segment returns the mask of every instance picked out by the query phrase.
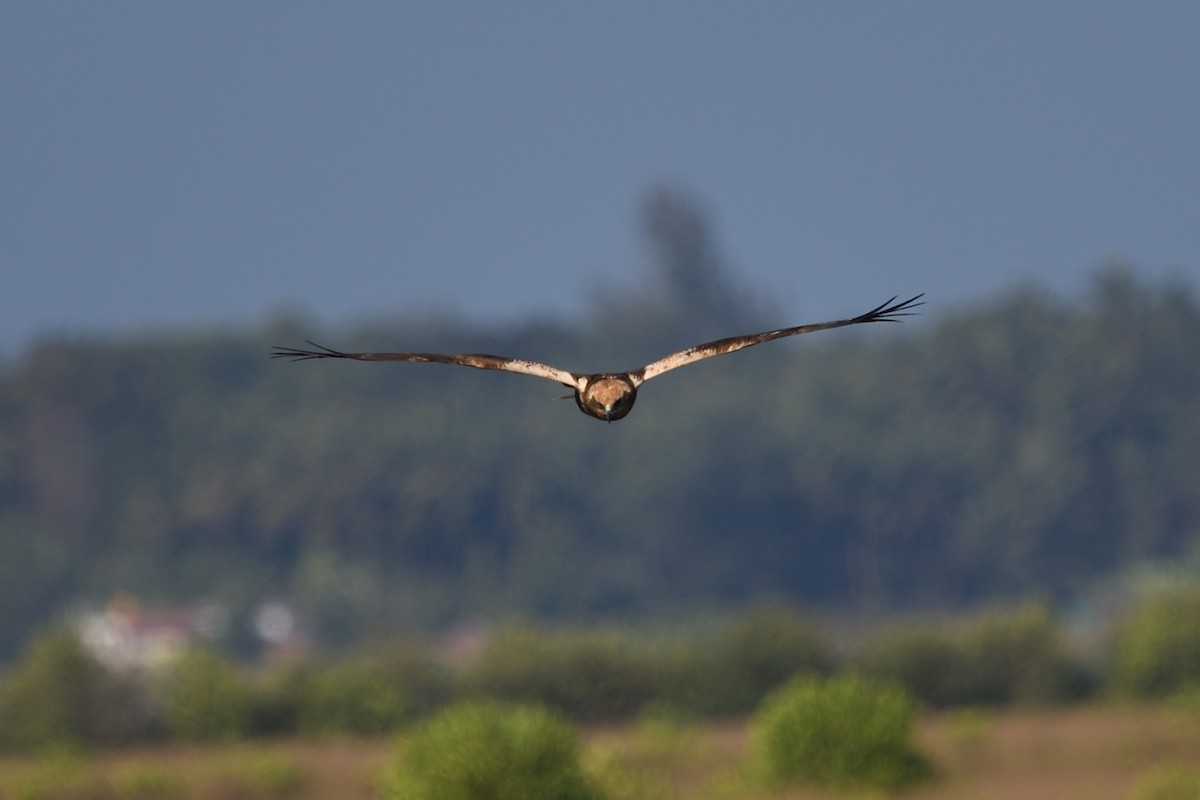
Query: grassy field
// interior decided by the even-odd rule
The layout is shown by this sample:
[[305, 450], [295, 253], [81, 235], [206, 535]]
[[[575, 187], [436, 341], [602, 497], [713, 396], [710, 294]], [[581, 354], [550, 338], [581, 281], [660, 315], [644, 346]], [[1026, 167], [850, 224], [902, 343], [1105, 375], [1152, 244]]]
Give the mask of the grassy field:
[[[958, 712], [924, 717], [917, 738], [938, 772], [933, 781], [902, 796], [914, 799], [1127, 800], [1200, 797], [1200, 759], [1200, 720], [1157, 709], [1121, 707], [1044, 711]], [[6, 800], [255, 800], [259, 798], [375, 798], [373, 778], [398, 749], [392, 740], [310, 742], [296, 741], [199, 747], [161, 746], [85, 755], [59, 754], [0, 758], [0, 796]], [[743, 768], [750, 743], [747, 728], [740, 724], [687, 726], [649, 721], [586, 731], [582, 739], [585, 764], [616, 800], [642, 798], [657, 800], [732, 800], [736, 798], [791, 800], [829, 797], [822, 791], [767, 792], [756, 787]]]

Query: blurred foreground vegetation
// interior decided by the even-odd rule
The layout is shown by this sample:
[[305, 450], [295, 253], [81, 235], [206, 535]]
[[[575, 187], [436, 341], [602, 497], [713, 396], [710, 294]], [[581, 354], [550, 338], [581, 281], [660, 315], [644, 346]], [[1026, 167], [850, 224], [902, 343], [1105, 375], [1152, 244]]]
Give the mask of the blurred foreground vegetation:
[[[921, 715], [911, 732], [914, 745], [934, 765], [931, 777], [897, 795], [914, 800], [956, 800], [962, 797], [1052, 799], [1083, 796], [1095, 800], [1194, 800], [1200, 787], [1200, 720], [1156, 707], [1108, 706], [1071, 709], [961, 712]], [[0, 754], [0, 799], [51, 798], [58, 800], [269, 800], [336, 797], [345, 800], [380, 800], [393, 796], [397, 776], [413, 769], [409, 755], [418, 737], [432, 743], [420, 725], [395, 738], [359, 740], [291, 740], [262, 743], [159, 745], [102, 752], [60, 751], [31, 754]], [[576, 729], [576, 751], [584, 779], [605, 800], [828, 800], [830, 796], [883, 797], [879, 790], [834, 792], [819, 784], [772, 785], [761, 782], [752, 768], [756, 760], [755, 728], [739, 723], [682, 723], [661, 718], [649, 718], [626, 724]], [[525, 740], [530, 745], [562, 749], [562, 727]], [[450, 752], [469, 753], [485, 737], [456, 737]]]
[[216, 742], [282, 737], [374, 736], [401, 730], [459, 702], [473, 700], [545, 707], [573, 722], [592, 724], [651, 718], [680, 721], [742, 719], [761, 707], [765, 698], [792, 680], [857, 675], [901, 690], [914, 707], [932, 710], [1063, 707], [1104, 698], [1167, 702], [1190, 714], [1200, 708], [1199, 616], [1162, 613], [1200, 601], [1199, 591], [1154, 596], [1132, 612], [1104, 642], [1081, 647], [1042, 605], [1026, 605], [947, 623], [915, 622], [877, 630], [850, 645], [837, 642], [811, 618], [778, 606], [744, 614], [701, 636], [668, 638], [596, 629], [550, 632], [515, 626], [497, 631], [473, 657], [448, 663], [436, 648], [411, 642], [382, 644], [342, 657], [310, 655], [251, 665], [210, 649], [193, 649], [158, 670], [109, 670], [68, 630], [55, 630], [35, 639], [0, 681], [0, 747], [15, 750], [78, 746], [110, 746], [161, 740]]

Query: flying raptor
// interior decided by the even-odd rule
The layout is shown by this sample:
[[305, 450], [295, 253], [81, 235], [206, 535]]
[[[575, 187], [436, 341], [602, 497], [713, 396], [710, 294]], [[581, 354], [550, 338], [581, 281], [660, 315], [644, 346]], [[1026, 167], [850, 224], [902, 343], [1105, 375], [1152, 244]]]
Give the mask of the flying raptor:
[[633, 407], [639, 387], [646, 381], [674, 369], [711, 357], [734, 352], [750, 346], [789, 336], [866, 323], [899, 321], [899, 317], [910, 316], [913, 308], [924, 304], [920, 300], [924, 295], [920, 294], [901, 303], [894, 298], [857, 317], [725, 338], [697, 345], [672, 354], [632, 371], [585, 374], [570, 372], [538, 362], [483, 354], [448, 354], [401, 352], [342, 352], [307, 341], [316, 350], [275, 346], [269, 356], [297, 360], [333, 358], [366, 361], [393, 361], [441, 363], [512, 372], [551, 380], [572, 389], [577, 406], [587, 415], [608, 422], [624, 418]]

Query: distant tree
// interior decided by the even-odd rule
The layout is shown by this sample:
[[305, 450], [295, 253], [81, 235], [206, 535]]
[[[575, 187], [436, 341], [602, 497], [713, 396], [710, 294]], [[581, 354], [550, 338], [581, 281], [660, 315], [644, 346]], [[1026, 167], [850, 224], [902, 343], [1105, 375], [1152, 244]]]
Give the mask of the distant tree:
[[979, 702], [973, 695], [972, 678], [966, 653], [955, 633], [940, 626], [907, 626], [877, 634], [868, 641], [859, 659], [864, 674], [902, 686], [921, 702], [936, 708]]
[[135, 684], [109, 672], [93, 658], [72, 631], [58, 628], [32, 641], [14, 671], [0, 685], [0, 744], [11, 747], [37, 747], [51, 745], [91, 745], [123, 743], [146, 734], [150, 724], [150, 716], [143, 697]]
[[246, 685], [234, 667], [209, 649], [194, 648], [184, 653], [165, 675], [166, 712], [168, 725], [172, 733], [182, 739], [195, 740], [226, 740], [240, 738], [248, 729], [251, 708]]
[[865, 673], [904, 686], [916, 698], [935, 707], [972, 705], [1045, 704], [1076, 701], [1095, 691], [1097, 681], [1080, 658], [1070, 652], [1061, 629], [1046, 605], [1030, 603], [1010, 611], [989, 611], [953, 625], [910, 626], [883, 633], [870, 641], [859, 658]]
[[660, 187], [649, 194], [642, 204], [642, 225], [653, 255], [653, 262], [665, 290], [666, 299], [687, 321], [715, 320], [721, 323], [743, 322], [746, 315], [745, 299], [735, 286], [713, 240], [712, 227], [707, 214], [696, 199], [676, 188]]
[[1148, 599], [1124, 620], [1115, 637], [1114, 648], [1113, 683], [1118, 691], [1142, 697], [1161, 698], [1175, 692], [1200, 686], [1200, 589], [1173, 591]]
[[778, 606], [757, 608], [738, 616], [723, 632], [684, 652], [677, 674], [673, 674], [664, 689], [669, 703], [679, 706], [683, 710], [707, 716], [740, 716], [753, 710], [770, 693], [798, 674], [821, 675], [831, 671], [835, 662], [831, 646], [824, 634], [813, 621], [788, 608]]
[[313, 675], [300, 701], [299, 723], [302, 730], [313, 733], [379, 734], [397, 729], [409, 716], [411, 703], [406, 686], [380, 662], [359, 659], [331, 665]]
[[550, 707], [575, 719], [594, 720], [626, 718], [636, 713], [659, 692], [658, 674], [644, 652], [613, 635], [601, 632], [543, 635], [529, 629], [512, 627], [500, 632], [463, 675], [467, 691], [511, 702], [533, 703]]
[[[749, 332], [762, 324], [764, 305], [740, 280], [718, 245], [710, 213], [696, 196], [676, 186], [664, 185], [649, 191], [640, 204], [639, 225], [649, 253], [648, 278], [635, 287], [620, 289], [601, 285], [591, 294], [598, 326], [586, 330], [580, 345], [598, 357], [619, 359], [659, 357], [672, 348], [691, 344], [698, 340]], [[615, 340], [612, 335], [618, 319], [624, 336]]]

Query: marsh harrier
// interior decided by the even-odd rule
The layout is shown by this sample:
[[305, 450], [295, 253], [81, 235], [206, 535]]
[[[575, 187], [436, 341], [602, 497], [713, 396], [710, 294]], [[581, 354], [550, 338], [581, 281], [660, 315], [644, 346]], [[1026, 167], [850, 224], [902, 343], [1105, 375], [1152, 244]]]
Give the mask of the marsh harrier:
[[859, 316], [835, 321], [811, 324], [721, 339], [694, 346], [672, 354], [632, 371], [587, 374], [570, 372], [538, 362], [483, 354], [448, 354], [401, 352], [343, 352], [307, 341], [316, 350], [276, 346], [269, 356], [297, 360], [333, 358], [366, 361], [395, 361], [455, 364], [483, 369], [507, 371], [547, 379], [571, 388], [578, 407], [587, 415], [609, 422], [624, 418], [633, 407], [639, 387], [646, 381], [674, 369], [711, 357], [729, 353], [775, 339], [864, 323], [899, 321], [900, 317], [912, 315], [911, 309], [922, 304], [920, 294], [898, 304], [895, 298]]

